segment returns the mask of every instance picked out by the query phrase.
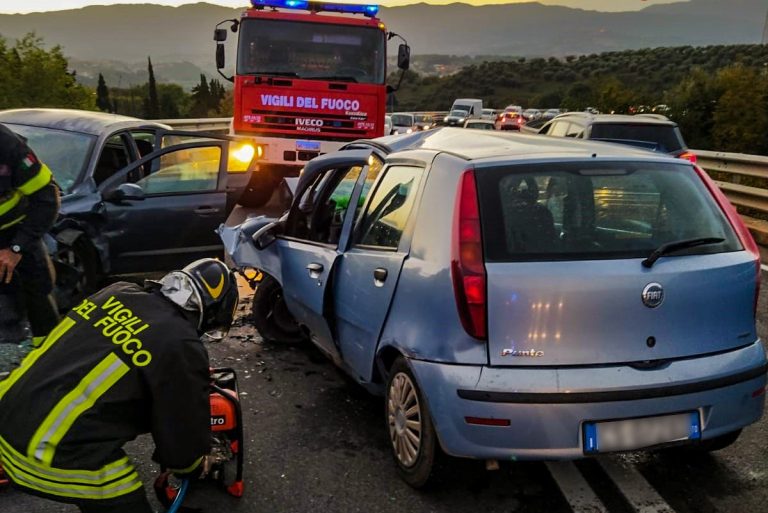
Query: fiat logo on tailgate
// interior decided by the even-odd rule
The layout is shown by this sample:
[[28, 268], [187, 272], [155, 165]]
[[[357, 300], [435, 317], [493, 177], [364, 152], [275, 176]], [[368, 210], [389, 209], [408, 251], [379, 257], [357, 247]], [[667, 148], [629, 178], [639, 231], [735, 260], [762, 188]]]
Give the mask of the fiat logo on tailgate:
[[642, 301], [644, 305], [650, 308], [655, 308], [661, 305], [664, 299], [664, 291], [662, 285], [656, 282], [647, 284], [641, 293]]

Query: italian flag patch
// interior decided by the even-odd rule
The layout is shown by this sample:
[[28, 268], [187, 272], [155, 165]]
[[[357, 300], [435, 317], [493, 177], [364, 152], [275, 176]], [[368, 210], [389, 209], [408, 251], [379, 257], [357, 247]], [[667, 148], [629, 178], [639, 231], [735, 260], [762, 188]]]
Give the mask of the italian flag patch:
[[33, 154], [28, 154], [22, 161], [22, 167], [26, 169], [30, 168], [38, 162]]

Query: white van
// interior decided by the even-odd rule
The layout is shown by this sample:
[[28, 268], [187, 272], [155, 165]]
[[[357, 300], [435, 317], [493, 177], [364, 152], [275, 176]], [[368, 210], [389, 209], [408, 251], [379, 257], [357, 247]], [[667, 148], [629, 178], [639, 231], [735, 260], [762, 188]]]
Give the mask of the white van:
[[467, 119], [481, 118], [483, 109], [483, 104], [481, 99], [457, 99], [454, 102], [448, 114], [444, 119], [444, 123], [449, 126], [463, 126]]

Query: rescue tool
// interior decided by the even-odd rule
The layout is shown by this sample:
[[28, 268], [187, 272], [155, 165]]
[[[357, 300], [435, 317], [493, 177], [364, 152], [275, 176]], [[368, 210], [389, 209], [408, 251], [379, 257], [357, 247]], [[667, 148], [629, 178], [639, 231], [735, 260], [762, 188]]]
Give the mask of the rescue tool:
[[[212, 368], [211, 372], [210, 397], [211, 414], [210, 418], [211, 436], [210, 469], [206, 478], [218, 482], [231, 496], [239, 498], [244, 494], [243, 473], [244, 451], [242, 417], [236, 371], [231, 368]], [[172, 473], [163, 468], [161, 473], [155, 481], [154, 486], [158, 500], [167, 508], [177, 507], [184, 498], [181, 494], [185, 492], [184, 479], [179, 483], [171, 483]]]

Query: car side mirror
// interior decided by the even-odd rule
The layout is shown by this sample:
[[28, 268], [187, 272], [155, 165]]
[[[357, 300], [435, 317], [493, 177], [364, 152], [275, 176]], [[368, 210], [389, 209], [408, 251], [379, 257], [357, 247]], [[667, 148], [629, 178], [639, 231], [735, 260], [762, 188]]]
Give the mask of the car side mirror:
[[[216, 65], [217, 69], [223, 69], [225, 66], [225, 47], [223, 43], [219, 42], [217, 44], [215, 57], [216, 61]], [[217, 31], [220, 30], [224, 31], [224, 29], [217, 29]]]
[[223, 29], [217, 28], [214, 32], [214, 41], [219, 42], [223, 42], [227, 40], [227, 30], [222, 28]]
[[119, 202], [127, 200], [138, 200], [136, 201], [144, 200], [146, 196], [144, 190], [139, 185], [131, 183], [125, 183], [120, 185], [116, 188], [103, 194], [104, 201]]
[[283, 226], [283, 221], [279, 220], [268, 224], [258, 230], [253, 234], [252, 239], [256, 248], [259, 250], [264, 250], [274, 242], [281, 231]]
[[397, 62], [398, 68], [405, 71], [409, 69], [410, 63], [410, 49], [409, 45], [405, 44], [400, 44], [398, 50], [398, 58]]

